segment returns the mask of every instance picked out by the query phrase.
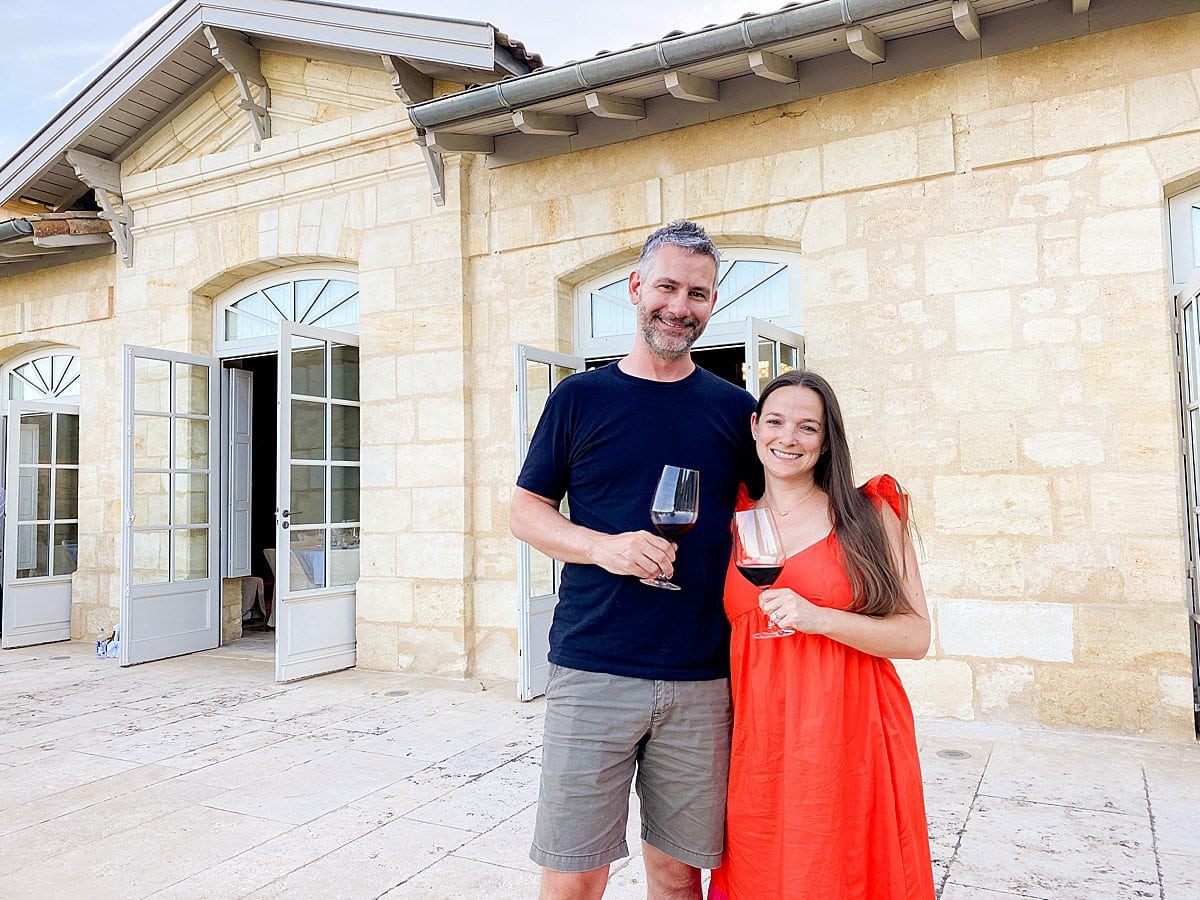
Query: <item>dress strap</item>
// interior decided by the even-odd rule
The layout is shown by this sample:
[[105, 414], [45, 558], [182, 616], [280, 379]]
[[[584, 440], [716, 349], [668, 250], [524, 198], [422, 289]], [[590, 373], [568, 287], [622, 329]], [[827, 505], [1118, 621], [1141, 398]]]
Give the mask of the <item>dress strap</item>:
[[907, 492], [894, 477], [888, 474], [881, 474], [874, 477], [859, 488], [860, 492], [876, 506], [881, 507], [885, 502], [892, 508], [900, 521], [902, 527], [907, 526], [909, 518], [909, 496]]

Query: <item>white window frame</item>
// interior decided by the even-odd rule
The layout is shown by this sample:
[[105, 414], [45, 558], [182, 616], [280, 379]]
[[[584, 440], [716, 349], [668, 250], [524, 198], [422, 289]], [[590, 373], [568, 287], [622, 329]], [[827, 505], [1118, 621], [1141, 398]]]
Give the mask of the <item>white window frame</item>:
[[[213, 304], [213, 328], [215, 355], [221, 359], [278, 353], [278, 332], [251, 338], [230, 341], [225, 338], [225, 312], [230, 306], [256, 291], [278, 284], [316, 278], [336, 279], [352, 282], [359, 287], [360, 319], [361, 315], [361, 286], [359, 272], [353, 266], [333, 264], [308, 264], [272, 271], [243, 281], [218, 295]], [[358, 335], [360, 324], [334, 329], [340, 332]]]
[[[626, 265], [615, 268], [599, 277], [593, 278], [577, 286], [574, 301], [574, 346], [576, 353], [589, 359], [623, 356], [632, 347], [634, 335], [628, 334], [606, 337], [592, 337], [590, 294], [594, 291], [623, 277], [627, 277], [638, 265], [635, 260]], [[764, 320], [799, 333], [803, 332], [802, 258], [799, 253], [778, 249], [740, 245], [719, 248], [723, 261], [733, 262], [747, 260], [786, 264], [790, 307], [787, 314], [769, 317]], [[694, 346], [698, 349], [741, 345], [745, 339], [745, 319], [734, 322], [711, 324]], [[718, 289], [718, 305], [722, 302]]]
[[[0, 400], [3, 404], [3, 408], [7, 409], [8, 402], [13, 399], [10, 394], [10, 377], [15, 370], [37, 359], [54, 356], [65, 356], [74, 358], [80, 366], [78, 350], [72, 347], [56, 346], [45, 346], [23, 354], [4, 364], [0, 369]], [[22, 402], [26, 401], [78, 405], [80, 400], [80, 391], [71, 395], [61, 396], [44, 396], [24, 398]]]

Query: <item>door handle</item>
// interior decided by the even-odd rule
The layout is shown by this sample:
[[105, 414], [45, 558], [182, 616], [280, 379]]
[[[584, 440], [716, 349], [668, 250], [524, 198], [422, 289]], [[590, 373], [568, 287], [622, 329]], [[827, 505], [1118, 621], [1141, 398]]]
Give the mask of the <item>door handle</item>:
[[280, 512], [282, 521], [280, 526], [285, 530], [290, 528], [290, 524], [288, 520], [290, 516], [290, 510], [285, 509]]

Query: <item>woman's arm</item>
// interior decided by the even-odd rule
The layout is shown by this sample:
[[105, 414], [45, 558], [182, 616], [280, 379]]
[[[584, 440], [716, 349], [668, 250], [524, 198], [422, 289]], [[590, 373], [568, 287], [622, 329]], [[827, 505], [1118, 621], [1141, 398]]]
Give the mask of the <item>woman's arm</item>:
[[877, 618], [843, 610], [831, 609], [815, 605], [788, 588], [763, 591], [759, 605], [767, 615], [777, 611], [782, 617], [776, 621], [782, 626], [813, 634], [820, 634], [869, 654], [882, 657], [920, 659], [926, 655], [930, 642], [930, 624], [928, 610], [912, 541], [903, 541], [901, 523], [891, 508], [884, 503], [881, 514], [890, 550], [901, 575], [901, 587], [913, 611]]

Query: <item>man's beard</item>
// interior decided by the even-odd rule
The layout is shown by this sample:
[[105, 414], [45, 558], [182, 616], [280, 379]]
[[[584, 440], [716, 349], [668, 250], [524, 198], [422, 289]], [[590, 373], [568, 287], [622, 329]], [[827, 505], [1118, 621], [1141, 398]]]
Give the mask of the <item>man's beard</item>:
[[[678, 320], [664, 318], [660, 313], [649, 314], [644, 312], [644, 307], [638, 306], [638, 323], [640, 333], [646, 345], [655, 356], [666, 361], [675, 361], [688, 353], [691, 347], [703, 332], [703, 326], [697, 321], [691, 318]], [[655, 320], [660, 320], [670, 324], [687, 326], [688, 331], [678, 334], [662, 332], [655, 327]]]

